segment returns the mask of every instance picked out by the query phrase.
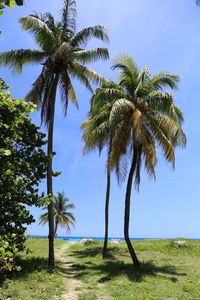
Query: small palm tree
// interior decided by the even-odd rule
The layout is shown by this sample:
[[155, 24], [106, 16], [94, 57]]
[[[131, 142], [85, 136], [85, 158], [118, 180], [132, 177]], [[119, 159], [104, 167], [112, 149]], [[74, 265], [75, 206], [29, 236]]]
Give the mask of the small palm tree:
[[[53, 202], [53, 208], [54, 224], [55, 231], [54, 234], [55, 237], [57, 233], [58, 225], [59, 225], [64, 228], [66, 228], [67, 232], [71, 232], [70, 231], [72, 225], [74, 228], [75, 223], [75, 219], [73, 213], [69, 212], [69, 210], [74, 208], [74, 204], [69, 202], [69, 199], [65, 197], [64, 192], [63, 193], [59, 193]], [[40, 216], [40, 220], [39, 224], [45, 225], [44, 224], [48, 223], [48, 211], [47, 211]], [[48, 210], [48, 206], [46, 206], [42, 209]]]
[[[61, 95], [61, 102], [63, 106], [64, 114], [66, 115], [69, 99], [78, 109], [78, 103], [73, 83], [74, 79], [80, 81], [89, 91], [93, 92], [91, 83], [99, 84], [105, 80], [98, 74], [85, 65], [98, 60], [107, 60], [109, 56], [107, 48], [98, 48], [90, 50], [85, 49], [86, 45], [92, 38], [96, 38], [102, 41], [109, 41], [105, 28], [99, 25], [92, 27], [85, 28], [76, 33], [76, 0], [65, 0], [61, 15], [61, 22], [55, 22], [54, 17], [49, 13], [41, 15], [35, 14], [19, 19], [23, 29], [29, 31], [35, 39], [39, 47], [39, 50], [28, 49], [24, 50], [14, 50], [0, 53], [0, 65], [8, 66], [15, 72], [22, 72], [22, 67], [26, 64], [40, 64], [42, 67], [41, 73], [33, 84], [32, 88], [26, 96], [26, 100], [36, 103], [41, 109], [41, 120], [46, 126], [48, 130], [48, 142], [47, 153], [50, 158], [47, 171], [47, 194], [50, 198], [53, 194], [52, 179], [52, 167], [53, 137], [54, 123], [56, 96], [58, 89], [60, 89]], [[49, 223], [49, 269], [54, 268], [54, 236], [53, 205], [51, 201], [48, 207]]]

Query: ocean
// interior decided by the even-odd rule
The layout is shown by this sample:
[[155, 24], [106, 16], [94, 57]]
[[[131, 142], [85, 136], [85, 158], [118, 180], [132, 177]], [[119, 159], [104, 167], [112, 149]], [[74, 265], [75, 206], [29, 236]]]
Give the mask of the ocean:
[[[82, 239], [93, 239], [98, 241], [102, 241], [105, 239], [102, 237], [91, 237], [87, 236], [81, 237], [83, 236], [79, 237], [65, 236], [57, 236], [56, 239], [65, 240], [70, 242], [74, 242], [78, 241]], [[42, 235], [41, 235], [27, 235], [28, 238], [46, 238], [47, 240], [48, 236]], [[108, 240], [116, 239], [122, 241], [124, 241], [124, 238], [113, 237], [109, 237]], [[145, 240], [145, 238], [131, 238], [131, 240]]]

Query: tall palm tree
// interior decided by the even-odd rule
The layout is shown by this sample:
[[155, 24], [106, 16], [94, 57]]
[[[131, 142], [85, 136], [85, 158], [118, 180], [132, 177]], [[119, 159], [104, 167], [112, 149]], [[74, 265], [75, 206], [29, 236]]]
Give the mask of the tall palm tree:
[[129, 238], [129, 231], [130, 211], [132, 184], [134, 178], [136, 187], [139, 188], [140, 182], [140, 173], [143, 160], [146, 171], [149, 175], [155, 177], [155, 168], [157, 160], [157, 148], [161, 148], [163, 152], [165, 159], [174, 166], [175, 164], [175, 155], [174, 150], [176, 146], [184, 146], [186, 143], [186, 138], [181, 126], [183, 121], [183, 116], [181, 111], [174, 103], [172, 95], [162, 90], [166, 88], [176, 89], [179, 81], [178, 76], [166, 72], [162, 72], [152, 76], [150, 75], [147, 66], [140, 71], [132, 58], [128, 56], [121, 56], [116, 61], [112, 69], [118, 69], [120, 73], [118, 84], [118, 88], [109, 88], [105, 90], [105, 98], [109, 94], [116, 98], [112, 106], [109, 119], [111, 131], [114, 132], [109, 163], [109, 167], [111, 170], [117, 166], [118, 171], [121, 168], [123, 176], [127, 173], [127, 164], [130, 163], [125, 199], [124, 224], [124, 237], [133, 262], [136, 267], [139, 267], [139, 261]]
[[[54, 230], [54, 235], [55, 237], [57, 233], [58, 225], [59, 225], [64, 228], [66, 228], [67, 232], [70, 232], [70, 227], [75, 225], [75, 219], [73, 213], [69, 212], [69, 210], [74, 208], [74, 204], [69, 202], [69, 199], [65, 197], [64, 192], [63, 193], [59, 193], [53, 202], [53, 206], [54, 224], [55, 232]], [[40, 220], [39, 224], [45, 225], [44, 224], [48, 223], [48, 211], [47, 211], [40, 216]], [[48, 208], [46, 205], [43, 209], [48, 210]]]
[[[97, 89], [93, 97], [92, 96], [91, 106], [88, 119], [84, 121], [81, 125], [81, 127], [84, 131], [83, 135], [83, 139], [85, 143], [84, 149], [84, 153], [97, 149], [101, 152], [104, 147], [108, 148], [107, 149], [107, 154], [108, 160], [111, 153], [112, 141], [113, 137], [113, 133], [110, 129], [109, 120], [110, 112], [112, 107], [113, 101], [111, 94], [107, 98], [105, 94], [106, 89], [116, 88], [114, 82], [105, 82], [103, 86]], [[110, 189], [111, 183], [111, 177], [110, 170], [107, 166], [106, 171], [106, 177], [107, 181], [106, 186], [105, 209], [105, 225], [104, 244], [102, 252], [102, 257], [106, 258], [107, 254], [108, 244], [108, 237], [109, 215]]]
[[[72, 83], [72, 79], [77, 79], [88, 89], [93, 92], [91, 83], [99, 83], [104, 82], [103, 78], [98, 74], [86, 66], [87, 63], [93, 62], [99, 59], [107, 60], [109, 56], [107, 48], [98, 48], [90, 50], [85, 50], [85, 46], [89, 40], [94, 37], [103, 41], [108, 41], [108, 37], [105, 28], [101, 26], [97, 26], [85, 28], [76, 33], [76, 0], [65, 0], [61, 15], [61, 22], [55, 22], [54, 17], [49, 13], [42, 15], [35, 14], [19, 19], [23, 29], [29, 31], [34, 37], [40, 49], [38, 50], [14, 50], [0, 53], [0, 65], [9, 66], [13, 71], [21, 73], [24, 64], [36, 63], [42, 65], [42, 70], [26, 97], [26, 101], [31, 101], [41, 106], [41, 119], [48, 129], [48, 146], [47, 152], [49, 157], [49, 161], [47, 173], [47, 194], [50, 198], [53, 194], [52, 181], [52, 164], [54, 119], [56, 95], [59, 86], [61, 93], [61, 100], [64, 112], [66, 116], [69, 99], [78, 109], [78, 103], [74, 88]], [[49, 227], [49, 268], [54, 269], [54, 233], [53, 210], [53, 202], [48, 205]]]

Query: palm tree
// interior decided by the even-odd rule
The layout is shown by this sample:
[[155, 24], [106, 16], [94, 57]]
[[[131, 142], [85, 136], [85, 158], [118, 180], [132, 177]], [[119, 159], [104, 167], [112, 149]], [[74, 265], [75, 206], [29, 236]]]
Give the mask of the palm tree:
[[[112, 106], [113, 100], [111, 96], [107, 97], [106, 98], [105, 93], [106, 89], [110, 88], [110, 89], [115, 87], [115, 84], [112, 82], [106, 82], [102, 87], [97, 89], [93, 97], [92, 96], [91, 106], [88, 119], [81, 124], [81, 128], [84, 129], [83, 138], [85, 143], [84, 150], [84, 154], [97, 148], [100, 154], [104, 147], [107, 147], [107, 157], [109, 158], [111, 151], [112, 144], [113, 134], [110, 129], [109, 122], [109, 117]], [[104, 244], [102, 252], [102, 257], [106, 258], [107, 254], [108, 238], [109, 214], [110, 191], [111, 179], [110, 169], [107, 166], [106, 171], [106, 175], [107, 181], [106, 186], [105, 209], [105, 225]]]
[[[21, 73], [24, 64], [36, 63], [42, 65], [42, 70], [26, 97], [26, 101], [31, 101], [41, 106], [41, 120], [46, 126], [48, 130], [48, 143], [47, 152], [49, 157], [49, 161], [47, 173], [47, 194], [50, 198], [53, 195], [52, 178], [53, 133], [54, 127], [55, 104], [57, 91], [59, 86], [61, 93], [61, 100], [64, 112], [66, 116], [69, 99], [78, 109], [78, 103], [74, 88], [72, 83], [72, 79], [77, 79], [88, 89], [93, 92], [91, 83], [99, 84], [105, 81], [99, 74], [86, 67], [86, 63], [94, 62], [100, 59], [106, 60], [109, 57], [107, 48], [98, 48], [90, 50], [85, 50], [84, 48], [89, 40], [94, 37], [103, 41], [108, 41], [108, 37], [105, 28], [100, 25], [83, 29], [76, 34], [76, 0], [65, 0], [60, 22], [55, 22], [54, 17], [49, 13], [42, 15], [35, 14], [19, 19], [23, 29], [29, 31], [34, 37], [40, 49], [41, 50], [14, 50], [0, 53], [0, 65], [9, 66], [13, 71]], [[53, 210], [53, 204], [51, 201], [48, 207], [49, 227], [49, 268], [54, 269], [54, 233]]]
[[[59, 193], [53, 202], [54, 220], [54, 226], [55, 230], [54, 235], [55, 237], [57, 233], [58, 225], [60, 225], [62, 227], [67, 229], [67, 232], [70, 232], [70, 226], [73, 226], [74, 228], [75, 223], [75, 219], [73, 213], [69, 212], [69, 209], [73, 209], [74, 208], [74, 204], [69, 202], [69, 199], [65, 197], [64, 192], [63, 193]], [[43, 209], [47, 210], [47, 212], [43, 213], [40, 217], [40, 222], [38, 223], [43, 225], [47, 223], [48, 223], [48, 212], [48, 206], [45, 206]]]
[[164, 88], [176, 89], [179, 81], [178, 76], [165, 72], [150, 76], [147, 66], [139, 70], [132, 58], [128, 56], [121, 56], [116, 61], [112, 69], [119, 69], [120, 73], [118, 87], [105, 89], [105, 98], [110, 94], [115, 99], [111, 110], [109, 119], [111, 131], [114, 132], [109, 160], [109, 167], [112, 171], [113, 168], [122, 169], [121, 174], [125, 175], [127, 172], [127, 165], [130, 159], [130, 168], [128, 176], [125, 199], [124, 224], [124, 237], [134, 265], [139, 268], [139, 262], [129, 237], [129, 230], [131, 195], [133, 179], [135, 179], [135, 185], [139, 190], [140, 180], [140, 173], [143, 160], [144, 166], [150, 176], [155, 177], [155, 168], [157, 160], [157, 156], [156, 152], [157, 148], [161, 148], [163, 152], [165, 159], [174, 166], [175, 164], [175, 155], [174, 150], [176, 146], [184, 146], [186, 143], [185, 135], [181, 127], [183, 120], [183, 116], [181, 111], [174, 103], [172, 95], [167, 92], [163, 92]]

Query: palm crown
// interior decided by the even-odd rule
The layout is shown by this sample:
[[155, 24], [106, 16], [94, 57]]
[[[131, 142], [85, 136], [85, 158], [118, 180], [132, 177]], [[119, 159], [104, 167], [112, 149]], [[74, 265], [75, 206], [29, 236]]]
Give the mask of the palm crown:
[[42, 104], [41, 117], [47, 126], [50, 118], [52, 96], [50, 91], [55, 84], [55, 80], [59, 84], [61, 92], [61, 98], [64, 109], [66, 113], [69, 99], [78, 107], [78, 103], [72, 83], [72, 79], [77, 79], [92, 92], [92, 88], [91, 83], [98, 83], [103, 81], [103, 78], [95, 72], [85, 66], [85, 64], [100, 59], [108, 59], [108, 50], [105, 48], [99, 48], [88, 50], [84, 49], [90, 39], [94, 37], [103, 41], [108, 41], [108, 37], [105, 28], [101, 26], [96, 26], [83, 29], [76, 34], [76, 1], [72, 0], [65, 0], [60, 22], [55, 22], [54, 17], [49, 13], [41, 15], [35, 14], [19, 19], [23, 29], [29, 31], [33, 36], [40, 50], [14, 50], [0, 53], [0, 64], [10, 67], [14, 72], [21, 72], [24, 64], [31, 63], [41, 63], [43, 67], [41, 72], [37, 79], [33, 84], [32, 88], [26, 97], [27, 100], [34, 102], [38, 104]]
[[157, 161], [157, 156], [156, 151], [157, 147], [161, 147], [165, 158], [174, 165], [175, 159], [174, 148], [179, 145], [184, 146], [186, 142], [184, 133], [181, 127], [183, 120], [183, 115], [179, 108], [174, 104], [172, 94], [163, 91], [164, 88], [176, 89], [179, 81], [178, 76], [167, 72], [161, 72], [151, 76], [147, 67], [139, 70], [132, 58], [128, 56], [120, 56], [112, 68], [120, 71], [118, 86], [111, 88], [104, 88], [102, 92], [107, 95], [111, 95], [115, 99], [110, 112], [109, 122], [115, 133], [113, 138], [112, 151], [109, 159], [109, 163], [111, 168], [118, 166], [122, 163], [122, 168], [126, 174], [126, 158], [129, 153], [135, 151], [138, 156], [135, 177], [137, 186], [140, 181], [140, 171], [142, 158], [144, 158], [146, 171], [151, 175], [155, 175], [154, 167]]
[[[69, 210], [74, 208], [74, 204], [69, 202], [69, 199], [65, 197], [64, 193], [58, 193], [57, 198], [56, 196], [54, 202], [53, 200], [53, 205], [55, 228], [55, 236], [57, 232], [58, 225], [67, 229], [67, 232], [71, 232], [70, 231], [72, 225], [74, 228], [75, 223], [75, 219], [73, 213], [72, 214]], [[40, 224], [46, 224], [48, 221], [48, 211], [40, 216]], [[44, 209], [47, 210], [47, 206], [45, 206]]]

